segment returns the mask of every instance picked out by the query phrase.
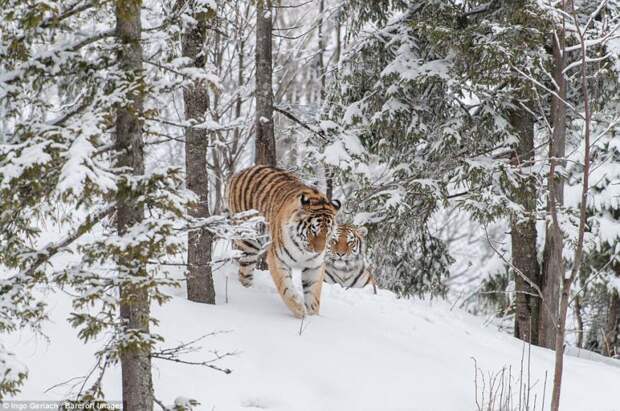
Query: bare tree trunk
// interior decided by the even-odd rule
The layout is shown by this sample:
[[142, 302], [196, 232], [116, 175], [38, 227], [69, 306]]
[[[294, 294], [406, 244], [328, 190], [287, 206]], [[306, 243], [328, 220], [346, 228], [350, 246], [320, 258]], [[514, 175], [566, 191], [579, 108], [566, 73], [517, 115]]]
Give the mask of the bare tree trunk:
[[588, 88], [586, 39], [581, 27], [572, 2], [563, 2], [563, 7], [570, 6], [573, 21], [578, 35], [581, 54], [580, 78], [584, 112], [584, 163], [582, 187], [580, 203], [580, 219], [573, 266], [569, 277], [563, 277], [560, 301], [560, 308], [555, 347], [555, 364], [551, 407], [551, 411], [559, 411], [563, 370], [565, 329], [571, 287], [581, 267], [587, 215], [587, 205], [589, 186], [591, 130], [591, 116], [590, 97]]
[[574, 311], [577, 325], [577, 329], [576, 331], [577, 335], [577, 339], [576, 344], [578, 348], [583, 348], [583, 339], [584, 329], [582, 309], [581, 301], [581, 297], [576, 294], [574, 304]]
[[[272, 34], [273, 10], [271, 0], [257, 0], [256, 51], [255, 49], [256, 71], [256, 117], [255, 126], [256, 130], [255, 147], [255, 163], [273, 166], [277, 166], [273, 116]], [[267, 264], [264, 255], [257, 261], [257, 268], [263, 270], [267, 269]]]
[[[323, 17], [324, 11], [324, 0], [320, 0], [319, 5], [318, 39], [318, 44], [319, 52], [318, 57], [319, 63], [320, 93], [321, 105], [325, 104], [326, 92], [326, 69], [324, 60], [326, 48], [324, 38], [324, 21]], [[333, 173], [332, 166], [328, 164], [324, 164], [325, 168], [326, 186], [326, 195], [329, 201], [331, 200], [333, 195]]]
[[610, 301], [608, 309], [607, 326], [606, 325], [605, 339], [604, 354], [610, 357], [613, 357], [620, 354], [620, 296], [617, 290], [611, 292]]
[[[117, 155], [116, 167], [128, 167], [134, 175], [144, 175], [144, 159], [142, 129], [143, 95], [139, 87], [129, 97], [129, 102], [124, 106], [118, 108], [116, 117], [115, 144]], [[123, 409], [134, 410], [153, 411], [153, 397], [150, 350], [139, 344], [124, 349], [120, 355], [122, 378]], [[143, 53], [141, 42], [141, 11], [142, 1], [138, 0], [133, 1], [117, 0], [115, 5], [116, 21], [116, 34], [122, 47], [119, 53], [120, 66], [130, 79], [139, 79], [142, 74], [143, 67], [142, 63]], [[149, 333], [150, 305], [148, 289], [128, 282], [120, 287], [120, 315], [127, 330], [136, 330], [142, 333]], [[142, 221], [144, 217], [142, 207], [137, 205], [124, 193], [118, 195], [117, 201], [116, 222], [117, 231], [121, 234], [125, 233], [129, 227]], [[136, 276], [147, 276], [145, 265], [126, 258], [121, 257], [118, 264], [128, 274]]]
[[[541, 300], [537, 290], [532, 284], [540, 287], [540, 279], [536, 240], [537, 236], [535, 213], [536, 213], [536, 186], [533, 178], [528, 178], [514, 192], [514, 200], [523, 207], [525, 214], [521, 216], [512, 216], [511, 221], [512, 264], [518, 272], [515, 276], [516, 307], [515, 324], [515, 337], [534, 344], [538, 344], [538, 321], [541, 308]], [[510, 124], [517, 131], [519, 142], [514, 154], [513, 161], [516, 167], [528, 168], [532, 167], [534, 144], [534, 121], [530, 114], [524, 109], [518, 109], [510, 113]]]
[[255, 160], [256, 164], [277, 166], [273, 118], [272, 59], [272, 0], [257, 0], [256, 53], [256, 119]]
[[[558, 87], [557, 94], [552, 96], [551, 114], [553, 130], [549, 145], [549, 155], [552, 165], [548, 179], [548, 210], [562, 206], [564, 202], [564, 184], [563, 177], [554, 176], [557, 164], [564, 166], [566, 131], [566, 107], [564, 103], [566, 99], [567, 87], [566, 79], [563, 73], [566, 59], [564, 51], [565, 41], [565, 32], [563, 27], [557, 31], [557, 36], [553, 35], [553, 59], [554, 63], [553, 76]], [[539, 334], [539, 345], [549, 348], [554, 348], [559, 304], [560, 283], [565, 271], [563, 259], [563, 240], [561, 231], [554, 221], [548, 221], [546, 228], [545, 246], [543, 256], [542, 287], [543, 298], [547, 309], [540, 311]]]
[[320, 87], [320, 95], [321, 103], [324, 103], [326, 94], [326, 69], [324, 60], [325, 48], [323, 20], [324, 8], [324, 0], [319, 0], [319, 14], [318, 31], [319, 65]]
[[[189, 300], [202, 303], [215, 304], [215, 293], [212, 276], [211, 263], [212, 234], [205, 229], [188, 233], [188, 261], [187, 292]], [[207, 167], [207, 161], [209, 137], [206, 129], [187, 128], [185, 135], [186, 179], [187, 188], [195, 193], [199, 199], [199, 203], [189, 211], [193, 217], [209, 217], [209, 181]], [[204, 69], [206, 60], [205, 50], [207, 13], [202, 12], [193, 16], [197, 23], [184, 33], [182, 43], [183, 56], [190, 58], [195, 68]], [[196, 82], [183, 90], [186, 120], [203, 121], [209, 108], [209, 98], [207, 85], [202, 82]]]
[[[218, 143], [218, 147], [214, 148], [211, 152], [212, 163], [208, 165], [208, 160], [209, 156], [207, 156], [207, 167], [212, 173], [214, 201], [212, 209], [215, 214], [220, 214], [224, 208], [223, 187], [223, 182], [226, 181], [222, 171], [223, 148]], [[222, 23], [220, 18], [214, 20], [215, 29], [214, 38], [214, 46], [213, 48], [215, 56], [214, 60], [216, 65], [218, 78], [223, 77], [223, 67], [222, 31]], [[221, 122], [219, 102], [219, 93], [214, 93], [212, 113], [214, 121], [218, 123]], [[215, 131], [212, 136], [219, 141], [228, 141], [224, 134], [228, 137], [228, 132]]]
[[[237, 70], [237, 93], [235, 101], [235, 119], [239, 119], [241, 116], [243, 100], [241, 91], [245, 84], [245, 52], [244, 21], [248, 18], [251, 3], [246, 1], [246, 9], [242, 11], [237, 2], [235, 21], [238, 28], [236, 34], [238, 41], [238, 58], [239, 58]], [[232, 144], [226, 151], [228, 154], [225, 159], [226, 167], [229, 177], [236, 172], [235, 168], [239, 147], [241, 143], [241, 135], [240, 128], [236, 127], [234, 131]]]

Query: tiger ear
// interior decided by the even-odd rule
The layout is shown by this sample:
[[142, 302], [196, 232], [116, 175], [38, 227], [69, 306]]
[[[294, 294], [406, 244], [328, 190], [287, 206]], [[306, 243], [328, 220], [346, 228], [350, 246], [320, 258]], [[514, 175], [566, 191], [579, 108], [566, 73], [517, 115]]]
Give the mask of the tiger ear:
[[331, 201], [331, 205], [334, 206], [338, 211], [341, 207], [341, 202], [339, 200], [335, 199]]
[[302, 207], [310, 204], [310, 199], [306, 197], [304, 193], [302, 193], [300, 199]]
[[362, 237], [366, 237], [368, 233], [368, 231], [366, 227], [361, 227], [357, 229], [358, 234]]

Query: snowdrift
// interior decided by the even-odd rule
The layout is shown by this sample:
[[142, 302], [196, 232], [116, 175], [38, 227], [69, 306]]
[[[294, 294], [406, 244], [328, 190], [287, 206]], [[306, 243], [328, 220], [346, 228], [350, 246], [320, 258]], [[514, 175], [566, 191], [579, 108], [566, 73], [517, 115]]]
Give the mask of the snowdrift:
[[[240, 287], [231, 264], [216, 273], [218, 304], [214, 306], [191, 303], [185, 299], [183, 290], [175, 290], [172, 302], [153, 310], [161, 323], [155, 330], [165, 336], [167, 346], [173, 346], [212, 332], [223, 331], [202, 341], [203, 350], [186, 355], [187, 361], [211, 360], [215, 354], [236, 353], [212, 364], [233, 370], [229, 375], [206, 368], [155, 360], [153, 373], [156, 397], [169, 405], [179, 396], [196, 399], [202, 404], [195, 409], [220, 411], [237, 410], [421, 410], [475, 410], [474, 359], [484, 374], [511, 367], [513, 377], [519, 372], [524, 350], [523, 343], [488, 326], [479, 318], [473, 317], [442, 302], [401, 300], [383, 289], [375, 296], [370, 289], [347, 290], [324, 284], [321, 315], [306, 319], [303, 325], [290, 314], [278, 296], [267, 271], [256, 273], [254, 288]], [[6, 344], [28, 367], [31, 376], [17, 400], [65, 399], [71, 384], [50, 388], [56, 384], [87, 373], [94, 364], [93, 355], [98, 343], [83, 345], [65, 320], [70, 308], [70, 298], [62, 293], [49, 293], [51, 321], [45, 327], [49, 341], [22, 332], [11, 336]], [[561, 407], [563, 411], [619, 411], [620, 368], [613, 359], [605, 363], [582, 358], [567, 357]], [[530, 368], [531, 393], [540, 408], [546, 371], [546, 410], [550, 400], [553, 359], [552, 351], [531, 346]], [[104, 382], [108, 400], [121, 399], [120, 372], [118, 367], [109, 372]], [[230, 277], [228, 283], [228, 303], [225, 302], [226, 272]]]

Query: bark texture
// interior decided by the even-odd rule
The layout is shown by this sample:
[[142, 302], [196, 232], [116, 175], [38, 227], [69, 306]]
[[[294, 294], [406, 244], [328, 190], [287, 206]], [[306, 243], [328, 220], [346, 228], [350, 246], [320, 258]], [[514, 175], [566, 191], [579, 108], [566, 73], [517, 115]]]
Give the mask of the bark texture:
[[620, 356], [620, 295], [616, 290], [611, 293], [608, 313], [608, 317], [605, 336], [604, 354], [610, 357]]
[[256, 52], [256, 116], [255, 163], [273, 166], [277, 166], [273, 116], [272, 62], [272, 0], [257, 0]]
[[[189, 210], [190, 215], [203, 218], [209, 216], [209, 184], [207, 162], [209, 135], [207, 129], [187, 128], [185, 135], [186, 182], [187, 188], [195, 193], [199, 199], [199, 203]], [[188, 233], [188, 260], [187, 291], [188, 299], [195, 302], [215, 304], [215, 293], [211, 266], [212, 234], [205, 229]], [[182, 48], [183, 56], [191, 59], [195, 67], [201, 69], [205, 67], [206, 58], [204, 48], [206, 40], [207, 20], [209, 16], [205, 13], [198, 13], [193, 16], [197, 23], [183, 34]], [[208, 85], [200, 81], [195, 81], [192, 86], [183, 90], [185, 110], [185, 119], [192, 119], [199, 123], [203, 121], [209, 107]]]
[[[134, 175], [144, 175], [144, 160], [142, 130], [143, 95], [141, 88], [137, 87], [131, 95], [128, 104], [118, 108], [116, 119], [115, 147], [117, 154], [117, 167], [129, 167]], [[150, 353], [148, 349], [133, 346], [124, 350], [121, 354], [123, 409], [130, 410], [153, 411], [153, 398]], [[116, 0], [116, 34], [121, 44], [119, 59], [120, 66], [129, 79], [139, 82], [142, 75], [141, 16], [141, 0]], [[120, 315], [128, 330], [137, 330], [143, 333], [149, 333], [150, 304], [148, 290], [143, 287], [125, 284], [120, 289], [121, 302], [120, 307]], [[117, 230], [121, 235], [129, 227], [140, 222], [144, 218], [142, 206], [137, 206], [126, 193], [118, 194], [116, 220]], [[146, 267], [141, 263], [137, 263], [128, 258], [119, 260], [119, 266], [137, 276], [147, 276]]]
[[[525, 178], [520, 186], [514, 190], [514, 201], [523, 207], [524, 215], [511, 217], [511, 224], [512, 264], [515, 271], [516, 302], [515, 307], [515, 336], [525, 341], [538, 345], [538, 321], [541, 308], [541, 300], [536, 289], [540, 287], [540, 276], [536, 243], [537, 235], [535, 215], [536, 207], [536, 188], [534, 178]], [[513, 156], [513, 165], [521, 170], [522, 174], [527, 174], [527, 169], [532, 166], [534, 142], [534, 121], [530, 114], [524, 109], [517, 109], [510, 113], [510, 124], [517, 132], [519, 141]]]
[[[327, 73], [325, 61], [326, 47], [324, 37], [324, 22], [323, 18], [324, 10], [324, 0], [320, 0], [319, 5], [318, 39], [318, 44], [319, 52], [318, 56], [320, 85], [320, 94], [321, 104], [325, 105], [326, 93], [326, 81]], [[333, 173], [332, 166], [325, 163], [326, 193], [327, 198], [331, 201], [333, 196]], [[337, 35], [338, 41], [336, 52], [339, 58], [340, 51], [339, 48], [339, 31]], [[323, 110], [327, 109], [324, 105]], [[338, 32], [340, 29], [338, 26]]]
[[579, 348], [583, 348], [584, 332], [584, 328], [582, 308], [581, 299], [580, 295], [576, 295], [574, 299], [574, 312], [576, 323], [576, 336], [577, 334], [576, 346]]
[[[583, 177], [580, 206], [578, 235], [575, 250], [574, 263], [569, 277], [563, 277], [561, 281], [562, 285], [560, 297], [559, 315], [555, 345], [555, 361], [553, 387], [551, 399], [551, 411], [559, 411], [561, 394], [566, 326], [568, 308], [570, 301], [570, 290], [580, 270], [583, 258], [584, 240], [587, 218], [587, 209], [591, 160], [590, 152], [591, 136], [591, 122], [592, 118], [588, 85], [587, 62], [587, 49], [585, 35], [579, 22], [575, 19], [574, 21], [581, 51], [580, 79], [581, 87], [581, 96], [583, 100], [584, 122], [584, 134]], [[562, 5], [565, 11], [569, 6], [572, 14], [576, 15], [573, 2], [563, 0]]]
[[553, 59], [554, 63], [553, 74], [554, 79], [558, 86], [558, 96], [552, 95], [551, 113], [553, 130], [549, 146], [549, 153], [551, 164], [551, 172], [548, 179], [548, 212], [556, 214], [552, 221], [547, 221], [543, 259], [542, 282], [542, 291], [546, 309], [540, 311], [539, 334], [539, 345], [553, 349], [555, 346], [556, 328], [558, 317], [560, 290], [560, 284], [565, 272], [563, 257], [563, 240], [561, 230], [555, 223], [557, 219], [557, 208], [562, 206], [564, 202], [564, 179], [554, 175], [558, 165], [563, 167], [564, 163], [566, 134], [566, 107], [562, 100], [566, 100], [567, 86], [563, 71], [565, 67], [565, 58], [563, 50], [565, 42], [564, 30], [560, 29], [553, 38]]

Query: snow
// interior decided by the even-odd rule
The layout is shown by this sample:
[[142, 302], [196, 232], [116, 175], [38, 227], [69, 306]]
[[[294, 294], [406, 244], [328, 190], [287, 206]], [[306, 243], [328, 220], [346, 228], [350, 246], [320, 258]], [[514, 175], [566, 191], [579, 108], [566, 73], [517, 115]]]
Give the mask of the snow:
[[[0, 184], [0, 189], [11, 189], [10, 184], [12, 180], [19, 177], [28, 169], [37, 165], [44, 165], [51, 161], [51, 157], [45, 150], [51, 145], [51, 141], [42, 139], [33, 139], [33, 141], [22, 144], [20, 146], [12, 145], [0, 145], [0, 154], [7, 155], [0, 164], [2, 167], [2, 180]], [[21, 148], [21, 151], [17, 157], [12, 149], [17, 150]]]
[[[221, 355], [232, 351], [235, 355], [221, 359], [214, 365], [234, 370], [228, 375], [210, 369], [155, 360], [153, 370], [156, 398], [167, 404], [196, 398], [201, 404], [196, 410], [244, 410], [259, 409], [282, 410], [475, 410], [474, 361], [487, 374], [508, 366], [518, 372], [524, 346], [522, 342], [483, 324], [483, 319], [473, 317], [445, 303], [397, 299], [392, 293], [382, 290], [375, 296], [370, 289], [345, 290], [336, 285], [324, 285], [321, 315], [307, 318], [299, 335], [301, 323], [291, 315], [280, 299], [267, 272], [256, 272], [254, 288], [244, 289], [237, 281], [233, 264], [227, 264], [215, 273], [218, 300], [215, 306], [192, 303], [185, 299], [183, 290], [174, 288], [171, 302], [153, 310], [161, 324], [153, 331], [163, 334], [168, 348], [215, 331], [226, 331], [202, 340], [203, 351], [188, 354], [187, 360], [204, 361], [213, 358], [213, 349]], [[96, 344], [83, 345], [65, 320], [70, 310], [70, 299], [66, 294], [49, 292], [50, 318], [44, 329], [50, 341], [35, 337], [25, 331], [10, 335], [5, 343], [7, 350], [14, 352], [29, 367], [29, 378], [17, 399], [57, 400], [68, 394], [69, 384], [45, 391], [56, 384], [87, 373], [94, 363], [93, 352], [100, 347]], [[620, 362], [608, 359], [606, 363], [585, 358], [568, 357], [565, 363], [565, 377], [562, 392], [562, 411], [604, 411], [620, 410], [616, 390], [620, 381]], [[554, 352], [542, 348], [531, 347], [531, 381], [536, 382], [534, 390], [540, 401], [545, 372], [549, 372], [546, 397], [549, 402]], [[121, 395], [119, 366], [106, 375], [103, 386], [109, 400], [119, 400]], [[228, 304], [224, 299], [228, 275]]]
[[323, 158], [326, 163], [339, 167], [343, 167], [344, 168], [352, 163], [352, 155], [360, 155], [365, 151], [357, 136], [350, 134], [343, 134], [340, 138], [325, 146]]
[[609, 280], [609, 286], [610, 290], [616, 289], [615, 290], [620, 293], [620, 278], [618, 277], [610, 277]]

